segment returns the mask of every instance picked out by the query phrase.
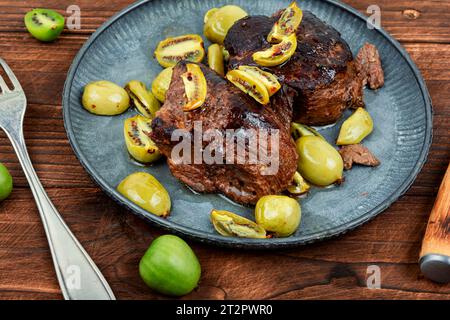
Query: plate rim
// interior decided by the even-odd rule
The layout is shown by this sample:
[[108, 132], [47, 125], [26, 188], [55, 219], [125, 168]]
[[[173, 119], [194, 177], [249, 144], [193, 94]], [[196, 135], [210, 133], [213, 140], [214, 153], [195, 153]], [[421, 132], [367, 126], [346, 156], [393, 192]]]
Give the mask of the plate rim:
[[[227, 247], [249, 249], [271, 249], [295, 247], [329, 239], [342, 235], [358, 227], [374, 218], [388, 208], [404, 194], [414, 182], [426, 162], [433, 136], [433, 109], [430, 95], [424, 80], [417, 66], [402, 45], [383, 28], [376, 29], [397, 51], [406, 61], [412, 71], [419, 86], [425, 103], [426, 121], [425, 140], [419, 157], [410, 175], [403, 182], [384, 202], [373, 208], [358, 218], [344, 224], [311, 234], [306, 237], [300, 238], [289, 237], [285, 238], [275, 238], [269, 240], [226, 237], [186, 227], [151, 214], [131, 202], [114, 190], [96, 171], [86, 159], [77, 143], [70, 119], [69, 99], [73, 80], [80, 63], [86, 52], [94, 42], [105, 30], [122, 17], [143, 5], [154, 0], [140, 0], [119, 11], [100, 26], [88, 39], [79, 50], [72, 62], [64, 84], [62, 100], [62, 107], [64, 127], [71, 147], [75, 155], [94, 182], [114, 201], [137, 216], [165, 230], [199, 242]], [[319, 0], [344, 10], [365, 21], [367, 17], [349, 5], [335, 0]]]

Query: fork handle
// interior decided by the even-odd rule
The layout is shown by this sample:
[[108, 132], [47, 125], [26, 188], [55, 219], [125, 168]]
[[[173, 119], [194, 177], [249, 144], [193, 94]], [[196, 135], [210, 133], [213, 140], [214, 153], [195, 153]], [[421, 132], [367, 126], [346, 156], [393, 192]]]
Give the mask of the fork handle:
[[107, 282], [95, 264], [77, 240], [63, 220], [46, 193], [33, 167], [27, 151], [23, 134], [21, 130], [16, 134], [6, 133], [11, 141], [20, 162], [33, 194], [44, 226], [57, 276], [63, 295], [66, 300], [115, 300], [114, 295]]

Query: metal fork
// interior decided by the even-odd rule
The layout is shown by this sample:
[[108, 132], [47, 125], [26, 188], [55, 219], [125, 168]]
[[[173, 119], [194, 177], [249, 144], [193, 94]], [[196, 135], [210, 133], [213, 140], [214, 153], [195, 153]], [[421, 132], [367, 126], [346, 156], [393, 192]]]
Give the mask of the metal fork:
[[115, 300], [114, 294], [100, 271], [67, 226], [46, 193], [31, 163], [26, 147], [23, 131], [23, 123], [26, 107], [26, 96], [18, 80], [4, 60], [0, 58], [0, 63], [15, 89], [9, 89], [3, 78], [0, 75], [0, 127], [4, 130], [11, 142], [20, 162], [33, 194], [44, 226], [57, 276], [64, 298], [68, 300], [77, 299], [88, 300], [92, 299], [101, 300]]

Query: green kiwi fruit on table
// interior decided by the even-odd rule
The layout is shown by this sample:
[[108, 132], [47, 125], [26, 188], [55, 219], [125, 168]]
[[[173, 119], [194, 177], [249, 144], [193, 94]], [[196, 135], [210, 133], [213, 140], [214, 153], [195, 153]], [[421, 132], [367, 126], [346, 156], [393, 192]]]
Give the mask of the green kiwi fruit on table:
[[60, 34], [64, 28], [65, 20], [63, 16], [55, 11], [48, 9], [34, 9], [25, 14], [24, 21], [27, 29], [32, 36], [41, 41], [46, 42], [54, 41]]

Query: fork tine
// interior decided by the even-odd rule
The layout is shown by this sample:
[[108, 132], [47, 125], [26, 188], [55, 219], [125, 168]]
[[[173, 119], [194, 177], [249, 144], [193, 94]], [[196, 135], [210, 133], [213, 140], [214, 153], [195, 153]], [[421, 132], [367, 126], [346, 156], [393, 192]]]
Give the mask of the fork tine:
[[1, 57], [0, 59], [0, 64], [3, 68], [5, 72], [9, 78], [14, 87], [15, 90], [18, 90], [23, 91], [23, 90], [18, 80], [11, 69], [7, 64]]
[[0, 74], [0, 88], [2, 93], [9, 92], [10, 92], [10, 90], [6, 83]]

